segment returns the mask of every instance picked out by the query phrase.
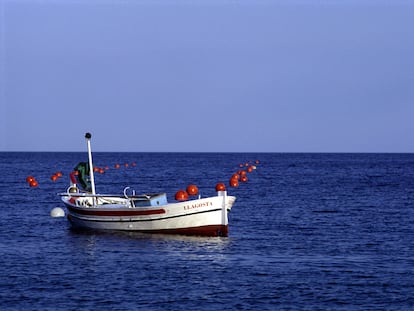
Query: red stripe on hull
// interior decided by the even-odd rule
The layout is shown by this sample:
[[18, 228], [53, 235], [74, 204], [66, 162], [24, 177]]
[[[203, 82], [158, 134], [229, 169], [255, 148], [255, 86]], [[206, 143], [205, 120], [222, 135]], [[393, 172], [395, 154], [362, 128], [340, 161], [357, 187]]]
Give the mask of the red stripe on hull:
[[74, 208], [71, 206], [67, 206], [69, 210], [75, 213], [82, 215], [106, 216], [136, 216], [149, 215], [164, 214], [167, 212], [163, 209], [140, 210], [99, 210], [94, 208], [88, 209], [84, 209]]
[[208, 225], [210, 226], [194, 227], [190, 228], [170, 229], [159, 230], [143, 231], [142, 232], [152, 233], [165, 234], [178, 234], [182, 235], [203, 236], [217, 237], [218, 236], [223, 237], [227, 237], [228, 235], [228, 226], [222, 225]]

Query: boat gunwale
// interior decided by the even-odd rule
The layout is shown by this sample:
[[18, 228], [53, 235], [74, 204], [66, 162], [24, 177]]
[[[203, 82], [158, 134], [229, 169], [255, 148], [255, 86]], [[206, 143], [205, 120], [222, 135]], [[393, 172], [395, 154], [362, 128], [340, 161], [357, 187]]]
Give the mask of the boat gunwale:
[[166, 195], [166, 193], [162, 193], [146, 194], [138, 195], [124, 196], [117, 194], [95, 194], [79, 192], [67, 193], [69, 192], [65, 192], [63, 193], [59, 193], [57, 194], [61, 197], [79, 197], [86, 198], [90, 197], [95, 198], [115, 198], [128, 200], [129, 199], [138, 199], [147, 200], [161, 196]]
[[[102, 204], [90, 206], [79, 206], [73, 203], [68, 200], [64, 200], [63, 204], [64, 203], [68, 209], [89, 212], [87, 211], [96, 212], [129, 212], [150, 211], [159, 210], [161, 209], [167, 211], [183, 205], [183, 203], [191, 202], [195, 202], [201, 200], [212, 198], [216, 197], [208, 197], [206, 198], [175, 203], [168, 203], [164, 205], [152, 206], [144, 206], [128, 207], [123, 204]], [[227, 207], [227, 210], [231, 210], [231, 208], [235, 200], [235, 196], [233, 202], [229, 202], [230, 208]], [[199, 208], [205, 208], [208, 212], [209, 209], [207, 205]], [[228, 196], [230, 199], [233, 196]], [[217, 208], [216, 205], [212, 207]]]

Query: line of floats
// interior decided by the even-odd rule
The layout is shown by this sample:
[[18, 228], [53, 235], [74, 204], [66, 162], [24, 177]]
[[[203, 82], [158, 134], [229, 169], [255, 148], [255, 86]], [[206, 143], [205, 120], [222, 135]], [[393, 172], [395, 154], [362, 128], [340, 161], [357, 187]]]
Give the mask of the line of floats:
[[[253, 162], [251, 161], [244, 164], [239, 165], [240, 169], [230, 177], [229, 186], [235, 188], [239, 186], [239, 181], [246, 183], [248, 180], [247, 173], [250, 173], [258, 167], [256, 166], [260, 163], [259, 159]], [[180, 201], [185, 201], [189, 199], [189, 196], [198, 196], [198, 187], [193, 184], [189, 184], [185, 190], [181, 189], [176, 192], [175, 196], [175, 200]], [[227, 186], [223, 183], [217, 183], [215, 187], [215, 191], [225, 191]], [[246, 170], [241, 169], [246, 166]]]
[[[34, 176], [30, 175], [26, 177], [26, 181], [31, 188], [35, 188], [39, 186], [39, 184], [37, 180]], [[50, 178], [51, 181], [55, 182], [64, 175], [61, 173], [63, 172], [59, 171], [51, 175]], [[109, 166], [104, 166], [106, 167], [94, 167], [93, 170], [98, 173], [103, 174], [107, 171], [109, 170]], [[135, 167], [137, 166], [136, 162], [131, 163], [131, 164], [127, 163], [123, 164], [125, 168], [131, 167]], [[118, 163], [114, 165], [114, 169], [119, 169], [123, 166]], [[76, 175], [78, 172], [75, 171], [74, 174]]]
[[[246, 183], [249, 179], [247, 175], [257, 169], [257, 167], [260, 163], [259, 159], [254, 161], [250, 161], [243, 164], [239, 164], [239, 168], [236, 172], [232, 174], [229, 180], [228, 185], [233, 188], [239, 187], [240, 183]], [[190, 196], [197, 196], [199, 193], [198, 187], [194, 184], [190, 184], [185, 189], [181, 189], [176, 192], [175, 196], [175, 200], [180, 201], [188, 201]], [[26, 179], [27, 184], [32, 188], [35, 188], [39, 186], [39, 182], [37, 180], [34, 176], [30, 175]], [[113, 167], [116, 169], [134, 167], [138, 166], [136, 162], [129, 163], [122, 164], [116, 163]], [[103, 174], [109, 170], [110, 170], [109, 166], [102, 167], [94, 167], [93, 171], [97, 173]], [[49, 179], [53, 182], [55, 182], [64, 175], [59, 171], [51, 175]], [[217, 191], [226, 191], [226, 184], [221, 182], [216, 184], [215, 189]], [[76, 175], [79, 173], [75, 170], [73, 173]]]

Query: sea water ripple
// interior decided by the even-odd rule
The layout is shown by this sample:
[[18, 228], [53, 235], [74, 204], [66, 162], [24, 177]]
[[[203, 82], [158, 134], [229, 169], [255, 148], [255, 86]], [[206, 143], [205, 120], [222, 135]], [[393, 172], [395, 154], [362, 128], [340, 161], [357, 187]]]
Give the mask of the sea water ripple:
[[[54, 206], [62, 206], [56, 193], [66, 190], [67, 177], [54, 183], [49, 180], [49, 175], [61, 169], [66, 175], [80, 161], [85, 161], [85, 153], [0, 153], [1, 180], [0, 237], [0, 301], [2, 310], [179, 310], [186, 309], [209, 310], [357, 310], [405, 310], [414, 308], [414, 154], [322, 154], [118, 153], [95, 153], [94, 158], [96, 165], [137, 162], [137, 168], [110, 171], [96, 178], [98, 191], [121, 193], [124, 186], [130, 186], [140, 192], [166, 191], [171, 201], [175, 191], [191, 183], [198, 184], [202, 196], [213, 195], [215, 182], [226, 181], [242, 161], [259, 159], [260, 163], [247, 182], [238, 188], [227, 190], [238, 198], [230, 214], [230, 236], [226, 238], [210, 238], [129, 233], [86, 232], [72, 230], [64, 218], [50, 218], [49, 213]], [[41, 184], [35, 189], [26, 186], [25, 177], [34, 174]]]

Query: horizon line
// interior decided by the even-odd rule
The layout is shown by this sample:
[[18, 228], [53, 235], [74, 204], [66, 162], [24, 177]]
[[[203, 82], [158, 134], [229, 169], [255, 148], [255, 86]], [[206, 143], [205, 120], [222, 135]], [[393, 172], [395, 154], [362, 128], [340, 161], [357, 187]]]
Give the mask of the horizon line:
[[[249, 153], [272, 154], [414, 154], [414, 151], [96, 151], [96, 150], [92, 153], [232, 153], [236, 154], [241, 153]], [[17, 151], [13, 150], [7, 151], [1, 151], [0, 149], [0, 153], [79, 153], [88, 152], [86, 151], [27, 151], [29, 150], [21, 151]]]

